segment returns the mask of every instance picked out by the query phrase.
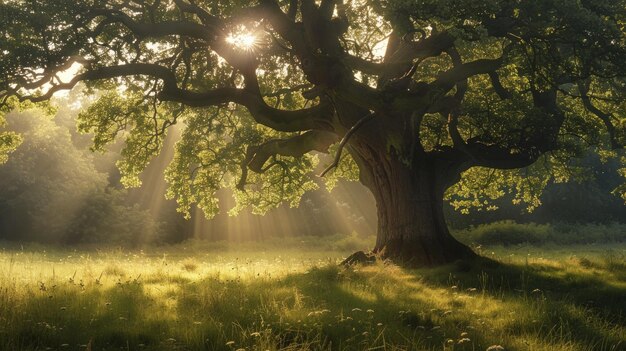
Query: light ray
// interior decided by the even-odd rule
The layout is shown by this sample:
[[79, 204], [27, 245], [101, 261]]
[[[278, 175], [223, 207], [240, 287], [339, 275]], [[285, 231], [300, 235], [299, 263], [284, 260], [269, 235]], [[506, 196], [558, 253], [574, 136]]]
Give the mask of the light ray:
[[226, 43], [230, 44], [235, 48], [243, 51], [250, 52], [259, 49], [260, 45], [260, 37], [255, 32], [248, 29], [247, 27], [241, 25], [233, 28], [233, 31], [229, 33], [225, 39]]

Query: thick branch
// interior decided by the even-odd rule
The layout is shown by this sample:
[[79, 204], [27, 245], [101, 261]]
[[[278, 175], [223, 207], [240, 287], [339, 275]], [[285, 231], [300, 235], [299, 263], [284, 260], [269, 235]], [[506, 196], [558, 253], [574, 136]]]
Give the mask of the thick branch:
[[439, 76], [431, 85], [446, 91], [452, 88], [456, 83], [467, 79], [475, 75], [482, 74], [488, 74], [494, 71], [500, 67], [502, 63], [502, 59], [480, 59], [459, 65], [439, 75]]
[[415, 59], [421, 59], [438, 56], [449, 48], [453, 46], [455, 38], [447, 32], [442, 32], [423, 39], [416, 42], [410, 42], [399, 40], [398, 47], [393, 53], [387, 53], [384, 63], [385, 69], [380, 75], [379, 84], [383, 84], [390, 79], [396, 78], [404, 74], [413, 63]]
[[511, 169], [527, 167], [536, 161], [542, 154], [554, 150], [557, 146], [558, 132], [564, 120], [565, 116], [558, 106], [556, 101], [557, 97], [555, 89], [542, 92], [533, 90], [533, 102], [536, 107], [541, 109], [551, 118], [541, 131], [521, 138], [515, 145], [507, 145], [487, 144], [476, 137], [465, 142], [458, 131], [457, 126], [457, 115], [451, 114], [448, 124], [449, 132], [454, 144], [454, 149], [465, 155], [465, 162], [466, 167], [475, 166], [480, 166], [499, 169]]
[[56, 91], [72, 89], [75, 85], [82, 81], [88, 81], [108, 79], [127, 76], [149, 76], [163, 81], [163, 88], [159, 95], [160, 100], [180, 102], [193, 107], [203, 107], [217, 105], [232, 102], [245, 106], [257, 122], [279, 131], [291, 132], [315, 129], [320, 130], [333, 130], [331, 125], [332, 109], [327, 105], [319, 105], [306, 109], [290, 111], [277, 109], [267, 105], [261, 96], [250, 92], [244, 89], [232, 88], [218, 88], [204, 92], [196, 92], [182, 89], [177, 86], [176, 76], [168, 68], [155, 64], [137, 63], [93, 69], [77, 75], [70, 82], [53, 85], [45, 94], [37, 96], [23, 96], [19, 99], [35, 102], [49, 100]]
[[338, 141], [338, 137], [335, 133], [320, 131], [309, 131], [287, 139], [281, 139], [271, 140], [255, 148], [254, 154], [248, 164], [248, 168], [257, 173], [262, 173], [266, 162], [270, 157], [278, 155], [283, 156], [300, 157], [309, 152], [314, 151], [328, 153], [328, 148], [334, 143]]
[[188, 3], [183, 0], [174, 0], [174, 2], [179, 9], [184, 12], [193, 14], [197, 16], [203, 24], [208, 25], [215, 25], [219, 23], [219, 19], [212, 15], [211, 15], [206, 11], [200, 7], [193, 3]]
[[328, 148], [334, 143], [338, 141], [338, 136], [334, 133], [322, 131], [315, 131], [311, 130], [287, 139], [274, 139], [257, 146], [249, 146], [246, 152], [246, 156], [241, 165], [242, 171], [241, 177], [237, 185], [238, 190], [243, 190], [246, 182], [249, 169], [257, 173], [263, 173], [272, 166], [264, 166], [270, 158], [278, 155], [283, 156], [300, 157], [312, 151], [316, 151], [324, 153], [328, 153]]
[[500, 80], [498, 73], [494, 70], [494, 71], [488, 73], [494, 89], [497, 95], [503, 100], [509, 99], [511, 96], [510, 92], [503, 86]]
[[603, 121], [609, 135], [611, 147], [613, 149], [617, 149], [623, 147], [618, 141], [616, 134], [616, 129], [612, 122], [613, 116], [602, 111], [595, 106], [592, 102], [588, 94], [589, 87], [588, 83], [579, 82], [578, 85], [579, 90], [581, 99], [585, 108], [590, 112]]
[[531, 165], [544, 153], [551, 150], [542, 150], [536, 149], [514, 152], [509, 148], [496, 145], [488, 145], [480, 143], [469, 143], [466, 149], [472, 156], [472, 165], [498, 169], [512, 169], [523, 168]]
[[105, 9], [95, 9], [91, 11], [91, 15], [96, 16], [104, 16], [106, 19], [97, 26], [101, 27], [108, 24], [117, 23], [121, 23], [129, 29], [138, 37], [142, 39], [147, 38], [163, 37], [173, 35], [185, 36], [203, 40], [214, 39], [217, 33], [214, 29], [212, 30], [200, 24], [192, 22], [176, 21], [165, 21], [154, 23], [137, 22], [123, 12]]
[[232, 17], [224, 19], [212, 16], [196, 5], [188, 4], [182, 1], [177, 1], [177, 6], [184, 11], [194, 13], [199, 17], [203, 24], [185, 21], [163, 21], [155, 23], [140, 22], [120, 11], [105, 9], [95, 9], [91, 11], [90, 15], [95, 17], [102, 16], [106, 18], [98, 24], [93, 34], [97, 35], [105, 26], [115, 23], [120, 23], [127, 27], [137, 39], [142, 40], [149, 38], [160, 38], [174, 36], [193, 38], [208, 43], [214, 51], [227, 61], [230, 65], [240, 70], [254, 69], [257, 65], [255, 56], [249, 53], [244, 54], [235, 50], [225, 42], [226, 34], [225, 30], [231, 22], [236, 22], [242, 18], [255, 17], [262, 18], [263, 12], [261, 6], [243, 8], [235, 12]]

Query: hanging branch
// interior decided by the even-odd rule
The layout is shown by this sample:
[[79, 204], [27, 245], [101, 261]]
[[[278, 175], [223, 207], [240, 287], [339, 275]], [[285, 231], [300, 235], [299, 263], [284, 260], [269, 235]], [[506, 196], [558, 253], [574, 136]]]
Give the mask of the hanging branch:
[[371, 110], [368, 114], [363, 117], [352, 126], [345, 135], [342, 139], [340, 143], [334, 159], [332, 163], [325, 169], [320, 173], [319, 177], [324, 177], [329, 171], [338, 166], [340, 161], [343, 149], [349, 140], [352, 135], [366, 123], [371, 120], [375, 117], [375, 113]]

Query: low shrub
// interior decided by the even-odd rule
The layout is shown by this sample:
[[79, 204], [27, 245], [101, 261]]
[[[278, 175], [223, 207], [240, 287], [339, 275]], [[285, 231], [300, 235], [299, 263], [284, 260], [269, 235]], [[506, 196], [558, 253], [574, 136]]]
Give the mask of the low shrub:
[[567, 245], [622, 242], [626, 241], [626, 224], [617, 223], [603, 224], [588, 223], [584, 224], [564, 223], [545, 224], [527, 223], [519, 223], [509, 220], [491, 223], [456, 231], [455, 234], [458, 239], [464, 242], [485, 245], [501, 245], [506, 246], [528, 244], [537, 246], [547, 244]]

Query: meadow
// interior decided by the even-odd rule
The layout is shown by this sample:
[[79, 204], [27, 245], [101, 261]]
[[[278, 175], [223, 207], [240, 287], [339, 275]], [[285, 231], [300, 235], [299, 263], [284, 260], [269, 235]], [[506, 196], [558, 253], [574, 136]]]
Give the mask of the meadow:
[[142, 250], [87, 248], [80, 249], [56, 248], [33, 245], [0, 244], [0, 350], [420, 350], [500, 350], [496, 344], [507, 350], [626, 350], [626, 243], [559, 245], [553, 244], [480, 245], [475, 247], [486, 259], [471, 264], [461, 263], [437, 268], [406, 270], [386, 261], [366, 266], [343, 267], [337, 264], [361, 242], [354, 236], [345, 238], [314, 238], [238, 244], [190, 242], [170, 247], [147, 247]]

